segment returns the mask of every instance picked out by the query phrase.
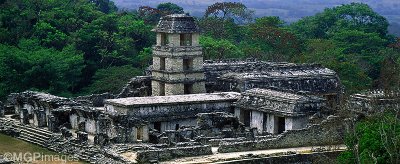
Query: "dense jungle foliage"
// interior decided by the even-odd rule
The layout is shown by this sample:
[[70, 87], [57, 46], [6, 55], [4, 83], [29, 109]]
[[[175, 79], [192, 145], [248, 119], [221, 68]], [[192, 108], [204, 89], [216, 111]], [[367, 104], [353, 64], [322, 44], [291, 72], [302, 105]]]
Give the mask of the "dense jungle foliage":
[[[151, 47], [155, 42], [155, 34], [151, 31], [161, 16], [176, 13], [185, 13], [183, 8], [171, 3], [160, 4], [155, 8], [144, 6], [135, 11], [118, 11], [117, 7], [109, 0], [68, 0], [64, 1], [48, 0], [0, 0], [0, 99], [4, 99], [9, 93], [27, 90], [39, 90], [66, 97], [92, 93], [110, 92], [115, 93], [132, 77], [143, 74], [143, 70], [151, 63]], [[399, 86], [400, 40], [388, 34], [388, 23], [386, 19], [372, 10], [367, 4], [354, 3], [326, 9], [322, 12], [313, 16], [307, 17], [289, 25], [277, 17], [267, 16], [254, 19], [254, 12], [241, 3], [222, 2], [208, 7], [203, 17], [196, 18], [203, 31], [201, 41], [206, 59], [241, 58], [255, 58], [271, 61], [283, 61], [300, 63], [307, 62], [319, 63], [338, 72], [347, 93], [353, 93], [364, 89], [377, 88], [390, 88]]]

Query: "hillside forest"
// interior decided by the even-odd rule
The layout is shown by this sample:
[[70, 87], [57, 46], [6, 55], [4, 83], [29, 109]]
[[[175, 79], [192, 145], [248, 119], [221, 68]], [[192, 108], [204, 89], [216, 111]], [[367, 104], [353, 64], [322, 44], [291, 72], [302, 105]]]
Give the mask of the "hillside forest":
[[[176, 13], [185, 13], [184, 8], [172, 3], [161, 3], [156, 7], [142, 6], [136, 10], [128, 11], [119, 10], [110, 0], [68, 0], [64, 1], [44, 0], [0, 0], [0, 100], [5, 98], [9, 93], [30, 90], [44, 91], [56, 95], [69, 97], [87, 94], [108, 92], [118, 93], [123, 85], [132, 77], [143, 74], [144, 70], [151, 64], [151, 47], [155, 42], [155, 33], [151, 32], [161, 16]], [[223, 2], [209, 6], [202, 17], [195, 18], [203, 31], [200, 40], [206, 59], [218, 60], [228, 58], [254, 58], [267, 61], [282, 61], [298, 63], [318, 63], [337, 72], [348, 94], [367, 89], [380, 88], [387, 89], [400, 87], [400, 39], [388, 34], [389, 23], [386, 18], [373, 11], [368, 5], [360, 3], [346, 4], [332, 8], [327, 8], [322, 12], [313, 16], [305, 17], [296, 22], [289, 24], [274, 16], [255, 17], [254, 12], [241, 3]]]

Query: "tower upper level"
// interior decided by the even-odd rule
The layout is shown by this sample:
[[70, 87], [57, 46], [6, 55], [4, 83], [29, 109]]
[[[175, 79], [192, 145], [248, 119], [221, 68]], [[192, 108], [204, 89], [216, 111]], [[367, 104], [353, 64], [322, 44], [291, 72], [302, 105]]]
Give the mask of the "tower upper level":
[[171, 33], [169, 34], [176, 33], [180, 34], [183, 33], [198, 33], [200, 32], [200, 28], [198, 26], [195, 22], [194, 18], [188, 15], [184, 14], [173, 14], [166, 16], [162, 17], [155, 29], [153, 29], [154, 32], [161, 33]]
[[161, 18], [157, 26], [152, 30], [157, 33], [157, 43], [154, 48], [154, 50], [159, 51], [176, 51], [173, 49], [178, 47], [180, 48], [175, 50], [180, 51], [199, 51], [199, 38], [200, 28], [196, 23], [193, 17], [185, 14], [171, 14], [173, 15], [168, 15]]

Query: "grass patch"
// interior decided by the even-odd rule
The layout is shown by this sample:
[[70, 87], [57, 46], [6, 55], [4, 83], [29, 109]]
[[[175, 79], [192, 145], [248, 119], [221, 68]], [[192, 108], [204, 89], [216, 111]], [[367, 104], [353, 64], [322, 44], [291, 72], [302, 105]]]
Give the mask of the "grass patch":
[[[60, 159], [63, 154], [62, 154], [50, 151], [37, 145], [26, 142], [3, 134], [0, 134], [0, 154], [9, 153], [23, 153], [21, 154], [28, 153], [32, 154], [35, 153], [39, 153], [43, 155], [52, 155], [53, 159], [57, 159], [56, 155], [58, 155]], [[64, 162], [63, 160], [45, 161], [41, 161], [39, 157], [38, 159], [32, 162], [32, 163], [36, 163], [40, 164], [41, 163], [46, 163], [52, 164], [52, 163], [56, 164], [57, 163], [78, 164], [82, 164], [84, 162], [72, 161], [68, 161]]]

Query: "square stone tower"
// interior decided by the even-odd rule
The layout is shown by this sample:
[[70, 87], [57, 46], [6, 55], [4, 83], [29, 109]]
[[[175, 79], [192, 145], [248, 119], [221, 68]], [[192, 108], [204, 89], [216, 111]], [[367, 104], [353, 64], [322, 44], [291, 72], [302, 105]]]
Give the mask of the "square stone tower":
[[195, 22], [194, 18], [185, 14], [175, 14], [162, 17], [155, 29], [152, 30], [157, 33], [157, 44], [153, 48], [152, 88], [152, 92], [153, 96], [176, 95], [186, 94], [205, 93], [205, 78], [203, 66], [203, 60], [202, 49], [199, 43], [199, 33], [200, 31], [198, 26]]

